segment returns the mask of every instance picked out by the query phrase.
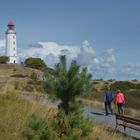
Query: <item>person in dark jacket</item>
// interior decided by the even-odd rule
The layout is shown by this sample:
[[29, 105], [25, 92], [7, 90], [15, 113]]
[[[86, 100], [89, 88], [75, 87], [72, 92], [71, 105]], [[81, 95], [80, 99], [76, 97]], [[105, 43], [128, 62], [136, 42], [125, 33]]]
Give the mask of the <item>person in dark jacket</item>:
[[105, 112], [106, 117], [109, 113], [109, 110], [112, 116], [113, 114], [113, 113], [111, 105], [112, 102], [114, 97], [113, 98], [113, 93], [110, 88], [111, 87], [107, 87], [104, 93], [104, 98]]

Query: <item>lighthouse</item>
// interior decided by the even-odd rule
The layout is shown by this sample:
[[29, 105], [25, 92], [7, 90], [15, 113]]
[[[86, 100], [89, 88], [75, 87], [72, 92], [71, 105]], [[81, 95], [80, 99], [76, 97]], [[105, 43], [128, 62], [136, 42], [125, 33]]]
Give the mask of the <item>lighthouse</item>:
[[14, 63], [12, 64], [17, 63], [17, 55], [16, 40], [16, 36], [15, 25], [11, 20], [7, 25], [8, 28], [6, 32], [6, 56], [10, 57], [9, 58], [9, 63]]

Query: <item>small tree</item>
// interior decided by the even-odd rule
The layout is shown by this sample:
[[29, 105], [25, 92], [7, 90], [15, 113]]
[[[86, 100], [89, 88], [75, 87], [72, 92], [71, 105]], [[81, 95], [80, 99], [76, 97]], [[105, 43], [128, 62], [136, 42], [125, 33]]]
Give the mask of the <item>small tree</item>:
[[[55, 66], [53, 73], [48, 72], [47, 70], [46, 76], [46, 80], [44, 83], [44, 85], [46, 92], [56, 96], [57, 97], [61, 100], [61, 105], [59, 106], [60, 108], [57, 113], [56, 117], [53, 118], [53, 124], [52, 122], [53, 127], [46, 125], [48, 124], [44, 125], [46, 121], [39, 120], [35, 118], [33, 121], [32, 125], [30, 125], [33, 131], [34, 132], [32, 136], [33, 136], [32, 139], [45, 140], [51, 138], [55, 140], [54, 135], [55, 133], [57, 137], [57, 139], [68, 140], [80, 140], [84, 137], [89, 135], [89, 134], [92, 130], [92, 124], [91, 120], [84, 116], [82, 103], [81, 104], [75, 100], [76, 96], [77, 96], [89, 93], [91, 88], [91, 81], [90, 83], [91, 74], [88, 74], [86, 68], [80, 69], [80, 67], [75, 60], [72, 61], [70, 66], [67, 70], [66, 63], [66, 57], [61, 55], [59, 63]], [[56, 132], [54, 133], [51, 132]]]
[[9, 61], [9, 57], [5, 56], [0, 56], [0, 64], [5, 64]]
[[91, 85], [90, 80], [92, 76], [90, 76], [92, 75], [87, 73], [87, 69], [86, 68], [80, 69], [80, 67], [75, 60], [72, 61], [69, 69], [67, 69], [66, 62], [66, 56], [61, 56], [60, 58], [60, 62], [55, 66], [55, 70], [56, 76], [48, 75], [47, 76], [44, 86], [47, 93], [52, 93], [50, 94], [54, 95], [60, 99], [62, 103], [61, 104], [62, 110], [63, 108], [65, 112], [67, 115], [70, 111], [70, 106], [71, 102], [75, 102], [75, 100], [76, 96], [83, 95], [89, 93], [90, 89], [91, 89]]
[[44, 61], [40, 58], [35, 58], [29, 57], [31, 58], [27, 58], [24, 63], [27, 67], [29, 67], [42, 70], [46, 68], [47, 67]]

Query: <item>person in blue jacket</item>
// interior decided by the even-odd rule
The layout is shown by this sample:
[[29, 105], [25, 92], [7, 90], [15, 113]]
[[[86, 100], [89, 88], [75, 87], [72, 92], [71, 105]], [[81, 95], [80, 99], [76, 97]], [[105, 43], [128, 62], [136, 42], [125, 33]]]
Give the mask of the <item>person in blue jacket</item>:
[[112, 116], [113, 114], [113, 113], [111, 105], [112, 102], [114, 97], [113, 98], [113, 93], [110, 88], [111, 87], [106, 87], [106, 89], [104, 93], [104, 98], [105, 112], [106, 117], [109, 113], [109, 110]]

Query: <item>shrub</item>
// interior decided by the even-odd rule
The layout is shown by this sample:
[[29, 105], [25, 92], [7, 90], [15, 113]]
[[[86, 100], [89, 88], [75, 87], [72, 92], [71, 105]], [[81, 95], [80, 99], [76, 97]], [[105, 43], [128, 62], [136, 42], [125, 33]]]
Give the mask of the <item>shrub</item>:
[[9, 61], [9, 57], [5, 56], [0, 56], [0, 64], [5, 64]]
[[115, 81], [115, 79], [110, 79], [107, 81], [111, 82]]
[[82, 106], [78, 103], [75, 104], [71, 103], [70, 108], [74, 111], [72, 111], [68, 114], [67, 114], [62, 110], [64, 109], [60, 109], [57, 115], [57, 120], [56, 118], [58, 126], [58, 128], [57, 129], [59, 137], [63, 139], [64, 138], [70, 140], [72, 139], [79, 140], [84, 137], [88, 135], [92, 130], [92, 125], [91, 125], [92, 123], [88, 118], [84, 117], [83, 110]]
[[29, 84], [27, 84], [24, 88], [24, 90], [31, 92], [34, 91], [34, 86]]
[[38, 78], [36, 73], [34, 72], [32, 72], [30, 77], [32, 78], [30, 79], [37, 81]]
[[28, 75], [18, 74], [13, 74], [15, 75], [11, 75], [11, 77], [22, 78], [28, 77], [26, 76]]
[[124, 92], [129, 90], [136, 89], [140, 89], [140, 84], [138, 83], [134, 83], [127, 81], [117, 81], [114, 83], [110, 85], [112, 86], [110, 86], [112, 90], [117, 91], [119, 88], [121, 91], [125, 91]]
[[29, 57], [31, 58], [27, 58], [24, 63], [25, 65], [26, 66], [31, 68], [40, 69], [38, 70], [43, 70], [47, 67], [44, 61], [40, 58], [35, 58]]
[[45, 119], [40, 118], [33, 114], [29, 122], [28, 128], [29, 126], [30, 130], [27, 131], [29, 132], [24, 133], [24, 136], [26, 136], [28, 140], [59, 140], [57, 139], [65, 140], [80, 140], [86, 136], [92, 131], [92, 127], [91, 123], [93, 123], [87, 118], [85, 118], [82, 112], [84, 111], [82, 110], [78, 110], [79, 106], [76, 111], [75, 109], [75, 113], [66, 114], [62, 109], [59, 110], [57, 115], [55, 118], [51, 119], [43, 118]]
[[100, 83], [97, 81], [93, 81], [94, 86], [95, 85]]
[[112, 86], [110, 86], [112, 90], [117, 91], [115, 90], [121, 89], [119, 90], [125, 91], [129, 89], [135, 89], [135, 84], [132, 83], [128, 81], [117, 81], [114, 83], [110, 85]]
[[19, 82], [15, 81], [14, 86], [17, 91], [19, 88]]
[[126, 106], [131, 108], [135, 108], [135, 109], [139, 110], [140, 102], [139, 97], [140, 99], [140, 89], [136, 89], [138, 90], [133, 91], [135, 90], [129, 91], [128, 90], [125, 94], [126, 102]]
[[43, 86], [43, 82], [42, 81], [30, 80], [29, 80], [24, 88], [24, 90], [29, 91], [31, 92], [35, 90], [41, 92], [45, 91], [44, 90]]
[[53, 140], [55, 137], [55, 132], [52, 130], [54, 130], [53, 126], [49, 120], [47, 119], [42, 119], [34, 115], [33, 114], [29, 123], [29, 128], [33, 129], [32, 130], [32, 133], [28, 134], [30, 135], [27, 135], [28, 140]]
[[16, 72], [18, 70], [15, 68], [13, 68], [13, 72]]
[[139, 81], [136, 79], [131, 80], [134, 82], [135, 82]]

